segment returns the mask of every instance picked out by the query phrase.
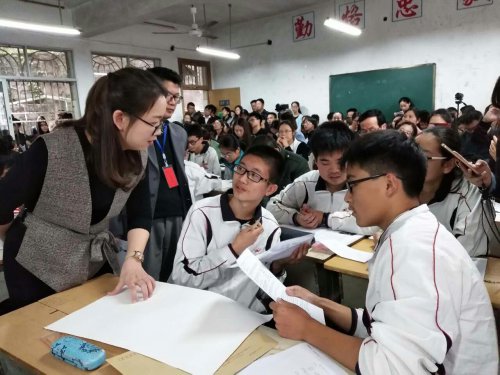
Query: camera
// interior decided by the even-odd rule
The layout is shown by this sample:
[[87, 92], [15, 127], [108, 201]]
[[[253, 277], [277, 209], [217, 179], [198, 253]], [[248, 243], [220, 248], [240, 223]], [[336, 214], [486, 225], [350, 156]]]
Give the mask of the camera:
[[288, 109], [289, 109], [289, 105], [287, 104], [278, 104], [280, 103], [276, 104], [275, 109], [276, 112], [282, 112]]
[[456, 93], [455, 96], [455, 102], [457, 105], [462, 103], [463, 102], [464, 94], [460, 93]]

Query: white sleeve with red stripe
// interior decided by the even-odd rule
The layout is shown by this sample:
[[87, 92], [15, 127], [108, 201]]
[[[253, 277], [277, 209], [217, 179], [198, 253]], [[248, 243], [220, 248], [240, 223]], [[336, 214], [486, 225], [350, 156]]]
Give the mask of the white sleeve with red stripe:
[[203, 213], [201, 208], [195, 204], [191, 208], [186, 216], [178, 243], [171, 279], [173, 283], [190, 287], [201, 289], [209, 288], [220, 283], [221, 278], [221, 274], [225, 268], [234, 264], [236, 259], [228, 246], [218, 249], [207, 249], [207, 218]]

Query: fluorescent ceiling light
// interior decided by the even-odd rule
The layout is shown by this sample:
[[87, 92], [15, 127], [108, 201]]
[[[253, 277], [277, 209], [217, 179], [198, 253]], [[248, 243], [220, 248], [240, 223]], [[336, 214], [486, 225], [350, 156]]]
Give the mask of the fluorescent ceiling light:
[[79, 35], [80, 31], [76, 29], [68, 27], [60, 26], [53, 26], [26, 22], [3, 19], [0, 19], [0, 27], [5, 27], [9, 28], [27, 30], [39, 32], [58, 34], [67, 35]]
[[198, 46], [195, 51], [197, 51], [204, 54], [212, 55], [217, 57], [221, 57], [231, 59], [239, 59], [240, 57], [241, 56], [236, 53], [224, 50], [217, 49], [206, 47], [202, 47]]
[[345, 22], [336, 19], [328, 18], [324, 21], [324, 25], [338, 31], [349, 34], [350, 35], [357, 36], [361, 35], [362, 31], [357, 27], [351, 25]]

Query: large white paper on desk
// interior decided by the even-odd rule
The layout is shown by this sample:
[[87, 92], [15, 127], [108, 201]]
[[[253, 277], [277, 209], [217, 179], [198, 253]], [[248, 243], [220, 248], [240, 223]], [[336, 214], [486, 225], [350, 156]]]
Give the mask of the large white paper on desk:
[[327, 375], [348, 374], [337, 363], [322, 352], [318, 350], [306, 343], [301, 343], [279, 353], [261, 358], [237, 374], [242, 375], [259, 375], [272, 373], [273, 374], [322, 375]]
[[289, 225], [279, 225], [282, 227], [289, 228], [293, 230], [311, 233], [314, 235], [316, 241], [318, 241], [317, 236], [327, 235], [333, 238], [340, 243], [347, 245], [351, 245], [359, 240], [364, 237], [364, 235], [347, 233], [348, 232], [341, 232], [326, 228], [319, 228], [311, 229]]
[[281, 241], [272, 246], [270, 249], [256, 256], [261, 262], [266, 263], [270, 263], [276, 260], [286, 258], [290, 256], [299, 246], [305, 243], [310, 243], [314, 238], [313, 234], [303, 236], [294, 238], [285, 241]]
[[373, 255], [373, 253], [357, 250], [350, 247], [338, 241], [333, 237], [329, 235], [329, 233], [322, 232], [315, 235], [316, 241], [322, 244], [333, 252], [341, 257], [364, 263], [371, 259]]
[[230, 299], [215, 293], [176, 285], [157, 282], [153, 296], [148, 300], [132, 304], [128, 290], [116, 296], [104, 297], [56, 322], [45, 328], [51, 330], [79, 336], [124, 348], [152, 358], [193, 374], [213, 374], [256, 327], [270, 320], [272, 316], [258, 314]]
[[324, 313], [322, 309], [304, 300], [297, 297], [292, 297], [286, 294], [286, 287], [274, 276], [270, 270], [266, 268], [256, 256], [252, 252], [247, 249], [237, 258], [237, 263], [242, 271], [260, 288], [270, 297], [275, 301], [281, 299], [294, 304], [300, 307], [308, 313], [313, 318], [325, 325]]

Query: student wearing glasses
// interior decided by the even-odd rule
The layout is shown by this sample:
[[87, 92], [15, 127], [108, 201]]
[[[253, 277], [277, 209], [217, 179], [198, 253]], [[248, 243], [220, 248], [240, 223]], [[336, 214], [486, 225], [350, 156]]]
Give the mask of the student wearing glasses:
[[187, 160], [194, 162], [204, 168], [208, 172], [216, 175], [220, 177], [221, 175], [221, 169], [217, 152], [208, 142], [203, 139], [204, 133], [202, 126], [197, 124], [196, 124], [189, 127], [187, 130], [188, 139], [187, 145], [188, 155]]
[[[269, 250], [271, 246], [280, 240], [280, 228], [272, 214], [260, 206], [262, 199], [273, 194], [277, 188], [276, 184], [283, 168], [283, 158], [279, 152], [268, 146], [254, 146], [247, 151], [239, 164], [234, 167], [233, 189], [222, 195], [204, 199], [195, 203], [188, 214], [178, 244], [171, 281], [176, 284], [212, 291], [232, 299], [257, 312], [265, 312], [266, 303], [258, 288], [235, 264], [237, 258], [246, 249], [256, 254]], [[308, 245], [304, 245], [295, 251], [290, 258], [278, 260], [266, 265], [277, 276], [284, 280], [284, 265], [297, 262], [307, 253]]]
[[476, 267], [461, 244], [436, 218], [425, 204], [421, 204], [419, 198], [426, 176], [426, 158], [414, 141], [393, 130], [368, 134], [355, 140], [343, 156], [346, 163], [348, 191], [346, 199], [360, 226], [379, 226], [384, 230], [369, 265], [369, 280], [364, 309], [353, 309], [315, 295], [297, 286], [287, 288], [287, 293], [304, 299], [324, 309], [327, 326], [318, 323], [299, 307], [284, 301], [272, 302], [271, 306], [279, 335], [284, 337], [308, 342], [358, 374], [415, 374], [434, 373], [467, 374], [498, 374], [498, 350], [495, 323], [491, 303], [483, 281]]
[[[92, 86], [88, 94], [84, 117], [63, 122], [50, 133], [39, 137], [28, 151], [22, 154], [0, 182], [0, 239], [4, 240], [4, 266], [6, 282], [10, 298], [0, 306], [0, 314], [24, 306], [54, 293], [69, 289], [103, 273], [112, 272], [121, 275], [113, 294], [118, 294], [126, 284], [134, 302], [137, 298], [137, 289], [141, 290], [145, 300], [153, 293], [154, 279], [143, 270], [142, 261], [151, 226], [151, 207], [147, 204], [150, 193], [146, 167], [148, 147], [152, 145], [159, 133], [166, 102], [161, 82], [151, 73], [134, 68], [124, 68], [101, 78]], [[128, 213], [128, 246], [127, 255], [120, 271], [114, 237], [107, 231], [110, 218], [118, 215], [125, 205]], [[22, 205], [26, 209], [13, 221], [13, 209]]]

